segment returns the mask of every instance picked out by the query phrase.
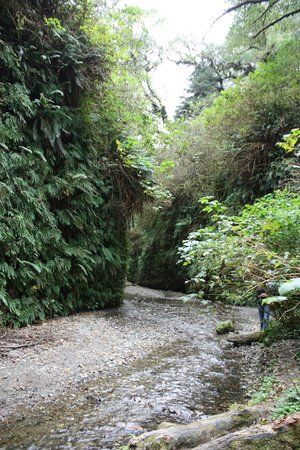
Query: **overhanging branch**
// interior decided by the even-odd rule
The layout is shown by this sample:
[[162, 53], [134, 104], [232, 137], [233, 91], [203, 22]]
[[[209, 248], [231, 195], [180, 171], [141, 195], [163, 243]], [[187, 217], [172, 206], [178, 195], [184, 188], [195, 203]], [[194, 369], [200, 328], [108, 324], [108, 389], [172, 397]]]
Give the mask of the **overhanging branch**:
[[251, 39], [254, 39], [258, 37], [258, 36], [269, 28], [275, 25], [284, 19], [292, 16], [298, 14], [296, 13], [300, 13], [300, 7], [299, 9], [292, 11], [283, 15], [277, 19], [271, 22], [264, 27], [255, 34]]
[[252, 23], [253, 26], [256, 23], [265, 16], [266, 16], [267, 12], [275, 6], [280, 0], [274, 0], [274, 2], [268, 5], [264, 10]]
[[212, 26], [219, 20], [226, 15], [239, 9], [243, 7], [243, 6], [259, 4], [263, 3], [267, 3], [270, 1], [268, 0], [245, 0], [225, 10], [220, 16], [215, 19], [211, 26]]

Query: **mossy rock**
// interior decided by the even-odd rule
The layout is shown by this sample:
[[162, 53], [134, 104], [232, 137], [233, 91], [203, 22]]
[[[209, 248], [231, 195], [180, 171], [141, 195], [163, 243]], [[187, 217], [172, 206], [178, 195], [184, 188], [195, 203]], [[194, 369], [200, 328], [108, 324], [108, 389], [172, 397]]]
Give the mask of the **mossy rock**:
[[232, 320], [226, 320], [228, 321], [223, 321], [217, 324], [216, 330], [217, 334], [226, 334], [235, 330], [234, 324]]

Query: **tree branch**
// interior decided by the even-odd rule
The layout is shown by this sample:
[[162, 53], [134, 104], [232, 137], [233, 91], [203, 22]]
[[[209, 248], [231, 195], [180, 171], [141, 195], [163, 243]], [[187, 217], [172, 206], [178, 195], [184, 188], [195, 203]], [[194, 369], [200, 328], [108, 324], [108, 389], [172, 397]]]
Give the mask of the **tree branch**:
[[194, 60], [186, 58], [186, 59], [181, 58], [177, 60], [171, 59], [169, 60], [177, 65], [185, 65], [192, 66], [196, 67], [198, 64], [198, 62]]
[[290, 312], [294, 311], [296, 309], [300, 306], [300, 302], [298, 302], [295, 306], [290, 309], [285, 311], [279, 318], [278, 321], [281, 321], [285, 315], [289, 313]]
[[252, 25], [253, 25], [258, 22], [261, 18], [265, 16], [267, 12], [277, 4], [280, 0], [274, 0], [274, 2], [273, 3], [268, 5], [265, 9], [252, 23]]
[[296, 13], [300, 13], [300, 8], [298, 9], [285, 14], [277, 19], [271, 22], [256, 33], [251, 39], [254, 39], [258, 37], [258, 36], [269, 28], [273, 26], [278, 23], [284, 19], [292, 16], [298, 14]]
[[268, 0], [245, 0], [225, 10], [220, 16], [215, 19], [211, 26], [212, 26], [219, 20], [226, 15], [230, 13], [239, 9], [244, 6], [257, 4], [266, 3], [270, 1]]

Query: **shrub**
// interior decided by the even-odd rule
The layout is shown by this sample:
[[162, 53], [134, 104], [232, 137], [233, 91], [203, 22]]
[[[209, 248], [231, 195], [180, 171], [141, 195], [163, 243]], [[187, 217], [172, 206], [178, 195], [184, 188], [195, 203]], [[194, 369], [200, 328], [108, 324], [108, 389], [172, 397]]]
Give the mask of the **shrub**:
[[[215, 235], [216, 227], [211, 228], [211, 235], [194, 235], [195, 241], [201, 240], [207, 263], [190, 273], [192, 277], [203, 272], [194, 282], [207, 293], [219, 295], [222, 291], [226, 296], [240, 301], [251, 296], [250, 290], [243, 294], [244, 277], [249, 280], [252, 276], [250, 272], [257, 271], [256, 282], [272, 276], [266, 272], [273, 269], [275, 264], [279, 268], [274, 277], [293, 273], [292, 267], [281, 270], [279, 266], [293, 266], [292, 258], [296, 255], [299, 238], [299, 214], [294, 213], [299, 207], [299, 198], [289, 198], [289, 207], [284, 194], [273, 199], [264, 197], [276, 189], [288, 189], [299, 193], [299, 129], [300, 116], [298, 59], [294, 56], [299, 52], [299, 40], [291, 40], [283, 34], [281, 42], [265, 61], [260, 63], [252, 74], [240, 80], [235, 80], [235, 85], [227, 89], [216, 98], [212, 106], [207, 108], [194, 120], [177, 122], [169, 128], [162, 151], [175, 161], [174, 176], [165, 182], [175, 198], [172, 204], [160, 210], [150, 222], [154, 229], [148, 233], [147, 223], [141, 240], [137, 240], [139, 263], [145, 276], [140, 277], [148, 284], [160, 274], [159, 287], [172, 286], [172, 279], [176, 281], [173, 286], [182, 286], [186, 273], [176, 268], [176, 253], [182, 239], [197, 228], [206, 226], [206, 220], [197, 210], [198, 196], [213, 195], [229, 207], [233, 215], [248, 203], [252, 203], [260, 197], [264, 198], [261, 203], [256, 203], [256, 209], [243, 228], [244, 236], [219, 231], [219, 235]], [[225, 279], [228, 292], [222, 287], [216, 289], [217, 284], [222, 284]], [[226, 268], [219, 265], [228, 254]], [[181, 228], [175, 226], [189, 222], [187, 226], [181, 226], [182, 234], [176, 232]], [[212, 258], [212, 269], [208, 267], [208, 258]], [[235, 282], [239, 285], [238, 291], [234, 293]], [[247, 221], [247, 208], [243, 219]], [[261, 217], [255, 221], [255, 214]], [[168, 284], [162, 281], [168, 277]], [[222, 272], [222, 279], [217, 278]], [[290, 252], [285, 257], [284, 252]], [[235, 275], [235, 265], [238, 269]]]
[[296, 157], [292, 152], [288, 153], [285, 149], [276, 145], [283, 135], [299, 125], [300, 119], [300, 105], [298, 93], [299, 85], [299, 74], [296, 55], [299, 50], [299, 40], [288, 40], [283, 43], [274, 56], [259, 65], [255, 72], [238, 82], [235, 86], [224, 91], [215, 101], [213, 106], [207, 109], [203, 115], [203, 120], [206, 132], [211, 138], [206, 142], [214, 154], [216, 148], [220, 155], [220, 163], [219, 174], [216, 179], [216, 195], [220, 198], [235, 205], [235, 208], [273, 191], [282, 185], [282, 181], [291, 176], [292, 164], [288, 163]]
[[300, 328], [300, 278], [295, 278], [283, 283], [279, 284], [278, 291], [280, 295], [279, 296], [269, 297], [263, 300], [262, 304], [270, 305], [273, 316], [279, 321], [285, 324], [293, 324], [299, 328]]
[[203, 209], [210, 217], [210, 225], [191, 233], [180, 249], [180, 263], [187, 267], [189, 271], [191, 288], [208, 297], [225, 299], [239, 303], [249, 302], [252, 296], [251, 292], [257, 285], [270, 281], [283, 280], [299, 273], [299, 261], [298, 257], [300, 240], [299, 217], [299, 196], [285, 191], [269, 195], [259, 200], [251, 206], [246, 206], [238, 216], [227, 216], [225, 207], [218, 202], [207, 198], [202, 199]]

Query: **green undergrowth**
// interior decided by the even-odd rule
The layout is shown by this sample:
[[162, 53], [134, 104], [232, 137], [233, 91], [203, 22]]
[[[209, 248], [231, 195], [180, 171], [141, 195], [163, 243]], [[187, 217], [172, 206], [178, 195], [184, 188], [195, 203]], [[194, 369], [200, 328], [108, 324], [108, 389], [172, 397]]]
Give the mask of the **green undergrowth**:
[[[299, 149], [299, 125], [300, 115], [298, 62], [295, 56], [299, 50], [299, 41], [285, 34], [273, 53], [255, 65], [251, 73], [234, 81], [234, 85], [222, 91], [208, 107], [202, 109], [195, 118], [168, 125], [167, 145], [161, 150], [175, 159], [174, 179], [166, 182], [175, 200], [152, 211], [139, 231], [140, 237], [136, 241], [132, 268], [144, 284], [169, 289], [172, 285], [169, 281], [173, 280], [173, 286], [185, 286], [185, 281], [192, 281], [188, 287], [211, 297], [238, 304], [251, 304], [254, 286], [269, 280], [282, 281], [299, 273]], [[214, 200], [227, 209], [213, 225], [199, 209], [198, 199], [212, 195]], [[176, 253], [180, 247], [181, 266], [176, 259]], [[159, 274], [166, 274], [167, 284]]]
[[269, 324], [267, 329], [265, 333], [263, 342], [267, 345], [269, 345], [277, 341], [291, 339], [295, 339], [299, 338], [300, 334], [300, 322], [294, 323], [283, 323], [279, 321], [272, 320]]
[[266, 401], [270, 399], [276, 395], [276, 378], [274, 374], [267, 376], [263, 378], [259, 388], [254, 394], [251, 399], [249, 403], [251, 405], [256, 405]]
[[[126, 251], [124, 229], [117, 225], [117, 218], [109, 202], [112, 197], [112, 178], [106, 174], [109, 165], [105, 162], [105, 152], [97, 137], [89, 134], [88, 130], [92, 123], [91, 112], [85, 103], [89, 95], [84, 85], [102, 80], [97, 73], [97, 65], [103, 66], [103, 76], [107, 68], [102, 55], [104, 50], [94, 48], [84, 34], [75, 35], [65, 27], [57, 28], [44, 22], [41, 36], [37, 37], [25, 29], [16, 29], [6, 10], [1, 19], [2, 30], [11, 27], [9, 33], [2, 31], [0, 45], [1, 71], [1, 122], [0, 126], [1, 146], [1, 242], [0, 247], [1, 319], [6, 324], [23, 325], [48, 316], [66, 314], [81, 309], [95, 309], [108, 305], [118, 305], [122, 299], [123, 278], [121, 274], [125, 271]], [[88, 73], [94, 65], [96, 71], [92, 77]]]
[[239, 215], [230, 216], [226, 206], [216, 200], [207, 197], [200, 200], [203, 210], [208, 216], [208, 226], [201, 228], [190, 234], [180, 249], [180, 260], [183, 265], [188, 268], [191, 289], [206, 298], [221, 299], [238, 304], [251, 304], [253, 297], [253, 290], [260, 284], [270, 282], [276, 283], [295, 276], [299, 273], [299, 253], [300, 231], [299, 225], [300, 195], [286, 191], [277, 191], [258, 200], [252, 205], [246, 205]]
[[[282, 383], [274, 371], [276, 364], [274, 360], [273, 370], [270, 374], [263, 377], [258, 388], [253, 395], [249, 403], [250, 406], [266, 403], [272, 403], [272, 407], [269, 416], [269, 420], [274, 420], [281, 419], [289, 415], [300, 412], [300, 378], [293, 379], [291, 374], [289, 378], [289, 382]], [[278, 366], [277, 369], [281, 369]], [[297, 354], [295, 358], [297, 359]]]
[[300, 383], [299, 380], [297, 384], [296, 382], [293, 387], [290, 388], [283, 392], [281, 396], [276, 400], [275, 408], [272, 412], [271, 417], [273, 420], [280, 419], [289, 415], [294, 414], [300, 412]]
[[145, 210], [142, 218], [137, 218], [131, 230], [130, 234], [132, 245], [129, 279], [134, 282], [152, 288], [179, 291], [185, 291], [187, 275], [185, 268], [178, 264], [178, 249], [182, 241], [190, 230], [194, 228], [200, 219], [201, 209], [198, 204], [190, 206], [187, 198], [184, 197], [174, 198], [169, 207], [160, 208], [153, 215], [153, 210], [149, 207]]

